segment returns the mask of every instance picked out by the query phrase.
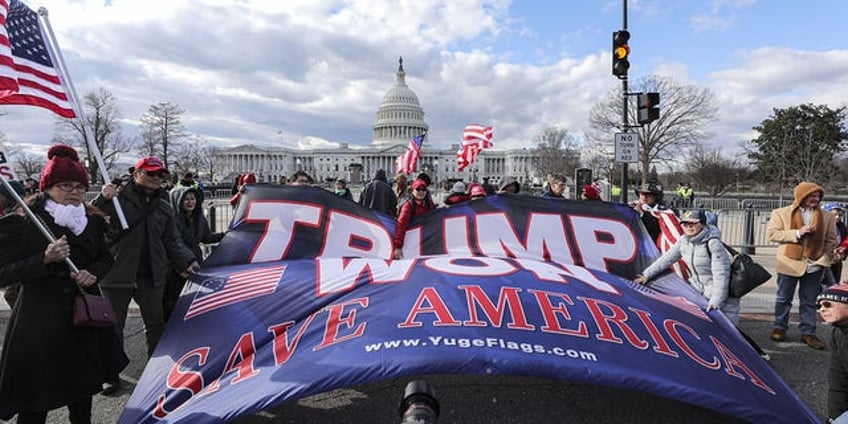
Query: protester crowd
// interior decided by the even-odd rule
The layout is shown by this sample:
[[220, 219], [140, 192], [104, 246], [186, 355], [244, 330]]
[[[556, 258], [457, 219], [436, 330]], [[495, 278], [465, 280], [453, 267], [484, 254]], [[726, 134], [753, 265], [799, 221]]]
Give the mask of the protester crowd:
[[[90, 203], [84, 202], [90, 179], [72, 146], [52, 146], [39, 182], [30, 178], [8, 185], [26, 202], [26, 209], [17, 203], [4, 185], [0, 190], [0, 284], [12, 311], [0, 361], [0, 420], [16, 416], [19, 424], [44, 423], [48, 411], [67, 405], [70, 423], [91, 423], [92, 394], [115, 395], [126, 388], [119, 374], [129, 361], [123, 350], [123, 332], [130, 302], [136, 301], [143, 321], [148, 356], [152, 354], [189, 275], [197, 271], [204, 258], [202, 245], [220, 242], [224, 234], [213, 232], [203, 213], [204, 185], [189, 172], [176, 179], [157, 157], [142, 157], [126, 174], [105, 185]], [[799, 340], [814, 349], [826, 349], [825, 343], [816, 336], [817, 312], [833, 327], [828, 403], [832, 422], [848, 423], [848, 281], [842, 281], [842, 262], [848, 254], [848, 231], [842, 221], [843, 206], [824, 202], [824, 188], [804, 181], [795, 187], [793, 204], [773, 210], [767, 228], [768, 239], [777, 244], [777, 288], [771, 341], [782, 342], [788, 339], [789, 316], [796, 290], [800, 303]], [[728, 294], [732, 258], [723, 245], [714, 213], [692, 208], [694, 193], [687, 182], [675, 191], [683, 211], [679, 219], [681, 237], [640, 274], [633, 277], [635, 282], [648, 285], [676, 264], [683, 264], [683, 278], [706, 299], [706, 312], [719, 311], [738, 326], [741, 300]], [[378, 170], [355, 199], [345, 180], [334, 181], [333, 194], [397, 219], [392, 258], [402, 259], [405, 233], [413, 219], [437, 208], [449, 208], [495, 196], [525, 195], [514, 177], [504, 177], [497, 188], [487, 181], [453, 181], [448, 189], [435, 186], [426, 172], [412, 178], [400, 173], [389, 180], [385, 170]], [[630, 204], [653, 241], [660, 240], [662, 212], [679, 215], [677, 208], [665, 206], [662, 190], [655, 184], [643, 184], [635, 190], [636, 199]], [[107, 327], [76, 327], [71, 317], [77, 292], [105, 295], [115, 309], [115, 324]], [[556, 173], [549, 178], [540, 196], [552, 199], [567, 199], [567, 177]], [[258, 182], [255, 174], [245, 172], [233, 182], [231, 205], [238, 208], [245, 186]], [[603, 201], [601, 187], [597, 182], [579, 187], [579, 200]], [[315, 185], [313, 178], [302, 170], [279, 184]], [[769, 357], [750, 338], [743, 334], [766, 361]], [[433, 190], [444, 190], [441, 203], [435, 200]]]

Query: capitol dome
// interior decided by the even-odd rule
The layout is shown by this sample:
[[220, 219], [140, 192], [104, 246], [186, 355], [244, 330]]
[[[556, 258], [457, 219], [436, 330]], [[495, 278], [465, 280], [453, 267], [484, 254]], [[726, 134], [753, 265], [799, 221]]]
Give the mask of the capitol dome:
[[427, 132], [428, 126], [424, 120], [424, 112], [420, 105], [418, 97], [406, 84], [402, 58], [399, 58], [399, 67], [396, 73], [396, 84], [386, 92], [376, 114], [376, 120], [372, 126], [372, 144], [381, 147], [387, 147], [395, 145], [406, 146], [413, 137]]

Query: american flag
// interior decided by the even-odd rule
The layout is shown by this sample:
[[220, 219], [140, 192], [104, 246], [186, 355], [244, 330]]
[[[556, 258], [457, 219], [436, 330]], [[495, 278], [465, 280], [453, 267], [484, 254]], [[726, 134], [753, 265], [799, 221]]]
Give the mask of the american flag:
[[254, 268], [234, 273], [225, 278], [214, 278], [203, 282], [200, 290], [192, 301], [186, 313], [184, 320], [203, 314], [216, 309], [246, 300], [271, 294], [275, 292], [281, 278], [286, 268], [285, 264], [271, 267]]
[[42, 36], [37, 14], [19, 0], [0, 0], [0, 104], [31, 105], [46, 108], [65, 118], [74, 118], [75, 114], [67, 93], [62, 84], [56, 67], [51, 59], [50, 48]]
[[[657, 218], [661, 230], [659, 238], [655, 241], [660, 251], [665, 252], [671, 248], [683, 234], [681, 225], [679, 220], [672, 210], [654, 210], [646, 211]], [[685, 264], [682, 260], [671, 267], [681, 278], [688, 281], [689, 275]]]
[[491, 126], [485, 126], [477, 124], [469, 124], [464, 128], [462, 144], [460, 150], [456, 153], [458, 168], [461, 171], [473, 163], [481, 150], [493, 146], [492, 140], [493, 136], [493, 130]]
[[417, 171], [417, 163], [421, 147], [425, 137], [425, 133], [420, 135], [416, 136], [410, 141], [406, 151], [396, 159], [396, 173], [401, 173], [408, 174]]

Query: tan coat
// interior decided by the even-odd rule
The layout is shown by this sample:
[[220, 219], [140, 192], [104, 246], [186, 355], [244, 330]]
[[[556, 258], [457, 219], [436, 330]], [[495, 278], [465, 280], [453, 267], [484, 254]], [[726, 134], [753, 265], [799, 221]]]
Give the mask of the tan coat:
[[[800, 227], [797, 216], [800, 202], [803, 198], [800, 193], [796, 193], [796, 200], [793, 205], [773, 210], [767, 226], [767, 236], [770, 241], [778, 243], [776, 272], [782, 274], [799, 277], [804, 275], [808, 264], [812, 263], [826, 267], [831, 266], [833, 250], [836, 246], [836, 219], [834, 215], [817, 210], [814, 214], [813, 226], [815, 224], [815, 231], [800, 238], [797, 237], [796, 229]], [[793, 213], [797, 215], [793, 224]], [[809, 245], [813, 242], [817, 245]]]

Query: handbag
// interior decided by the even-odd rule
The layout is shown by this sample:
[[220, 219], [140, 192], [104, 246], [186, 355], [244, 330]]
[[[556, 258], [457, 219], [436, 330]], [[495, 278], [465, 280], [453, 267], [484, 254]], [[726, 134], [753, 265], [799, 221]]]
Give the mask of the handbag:
[[117, 324], [117, 317], [113, 307], [109, 299], [101, 295], [86, 293], [80, 287], [80, 293], [74, 298], [73, 317], [73, 324], [77, 327], [108, 327]]
[[761, 265], [757, 263], [747, 254], [740, 252], [723, 243], [728, 252], [732, 257], [730, 272], [729, 293], [729, 297], [740, 298], [754, 289], [768, 281], [773, 275]]

